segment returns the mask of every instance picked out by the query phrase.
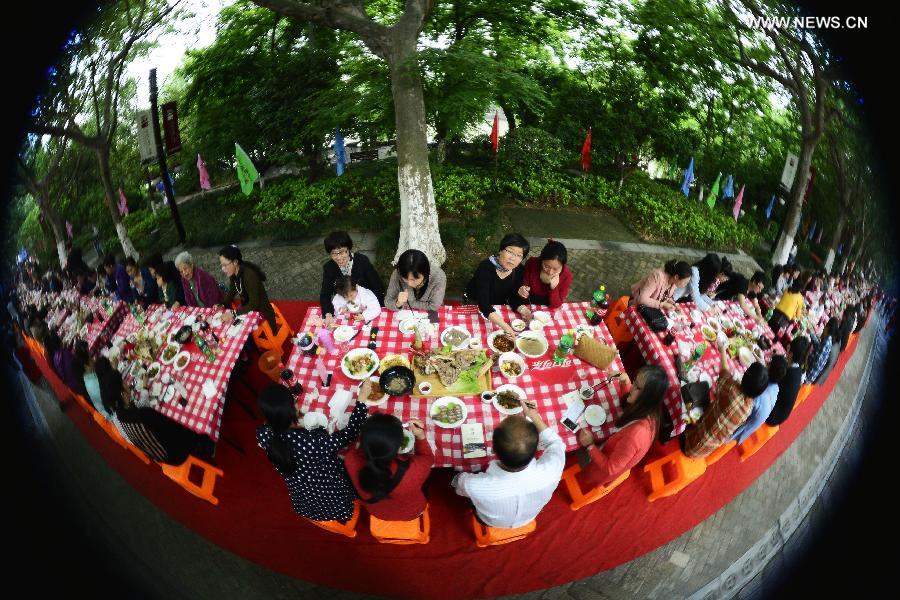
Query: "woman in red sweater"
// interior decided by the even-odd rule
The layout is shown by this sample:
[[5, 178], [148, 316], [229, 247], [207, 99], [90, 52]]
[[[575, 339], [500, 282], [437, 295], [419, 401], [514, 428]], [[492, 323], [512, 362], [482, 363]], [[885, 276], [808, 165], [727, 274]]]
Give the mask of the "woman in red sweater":
[[530, 258], [526, 264], [523, 276], [522, 290], [526, 294], [530, 303], [536, 305], [546, 305], [553, 309], [558, 308], [565, 300], [570, 290], [573, 277], [571, 270], [566, 266], [567, 258], [567, 250], [562, 243], [550, 239], [541, 252], [540, 256]]
[[669, 384], [668, 378], [663, 368], [656, 365], [648, 365], [639, 370], [633, 386], [626, 373], [619, 373], [619, 379], [622, 383], [623, 405], [623, 412], [615, 424], [618, 430], [599, 448], [590, 429], [585, 427], [578, 432], [578, 439], [589, 455], [590, 462], [578, 477], [586, 489], [608, 484], [633, 467], [646, 455], [658, 433], [661, 416], [662, 401]]
[[393, 415], [377, 413], [370, 416], [362, 427], [359, 446], [348, 453], [345, 458], [346, 469], [359, 496], [370, 514], [379, 519], [391, 521], [403, 521], [415, 519], [425, 510], [427, 502], [421, 487], [429, 475], [434, 462], [433, 452], [425, 437], [424, 425], [418, 419], [410, 419], [409, 427], [415, 438], [414, 453], [406, 459], [397, 456], [403, 441], [403, 429], [400, 420]]

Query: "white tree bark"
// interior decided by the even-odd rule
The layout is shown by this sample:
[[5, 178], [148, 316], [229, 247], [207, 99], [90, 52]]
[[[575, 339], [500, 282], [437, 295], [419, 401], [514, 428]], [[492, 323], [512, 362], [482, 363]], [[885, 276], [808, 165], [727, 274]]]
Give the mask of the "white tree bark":
[[829, 248], [826, 260], [824, 265], [824, 269], [826, 273], [831, 274], [831, 269], [833, 265], [836, 254], [834, 248]]
[[122, 222], [115, 223], [115, 228], [122, 247], [126, 257], [132, 257], [137, 261], [139, 258], [139, 254], [132, 243], [128, 235], [126, 228]]
[[[441, 242], [438, 224], [438, 218], [430, 173], [422, 173], [413, 165], [398, 166], [398, 181], [401, 209], [401, 226], [399, 244], [393, 261], [394, 265], [402, 252], [411, 248], [420, 250], [428, 256], [430, 262], [439, 265], [446, 261], [446, 252]], [[425, 193], [420, 192], [424, 187]]]
[[64, 240], [56, 239], [56, 245], [57, 251], [61, 268], [65, 268], [67, 258], [66, 245]]

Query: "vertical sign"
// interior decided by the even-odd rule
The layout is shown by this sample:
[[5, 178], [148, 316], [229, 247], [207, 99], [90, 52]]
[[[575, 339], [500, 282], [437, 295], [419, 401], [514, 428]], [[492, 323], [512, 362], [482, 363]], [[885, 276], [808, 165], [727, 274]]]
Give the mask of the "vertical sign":
[[167, 154], [170, 155], [180, 150], [182, 146], [178, 124], [177, 108], [175, 100], [162, 105], [162, 114], [164, 135]]
[[153, 137], [152, 118], [152, 114], [150, 110], [143, 110], [136, 113], [137, 137], [137, 142], [142, 165], [146, 165], [157, 160], [155, 144]]

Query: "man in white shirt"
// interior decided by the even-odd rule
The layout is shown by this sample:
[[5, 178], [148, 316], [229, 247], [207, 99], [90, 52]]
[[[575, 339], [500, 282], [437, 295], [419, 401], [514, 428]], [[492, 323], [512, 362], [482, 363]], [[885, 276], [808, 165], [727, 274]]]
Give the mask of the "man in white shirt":
[[[565, 446], [555, 429], [548, 428], [535, 409], [535, 404], [525, 402], [523, 414], [506, 417], [493, 433], [493, 448], [499, 460], [492, 461], [485, 472], [477, 474], [463, 473], [457, 475], [452, 483], [458, 494], [470, 498], [476, 509], [478, 518], [486, 525], [501, 528], [519, 528], [533, 520], [550, 499], [559, 482], [565, 463]], [[540, 459], [534, 458], [540, 440], [544, 450]]]

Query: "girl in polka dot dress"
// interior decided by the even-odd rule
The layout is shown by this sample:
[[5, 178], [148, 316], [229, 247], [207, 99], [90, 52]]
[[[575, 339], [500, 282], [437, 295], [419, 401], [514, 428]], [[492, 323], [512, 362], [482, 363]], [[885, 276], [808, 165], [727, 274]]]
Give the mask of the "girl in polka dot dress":
[[293, 397], [289, 390], [281, 385], [273, 384], [263, 391], [258, 401], [266, 422], [257, 431], [257, 441], [286, 483], [294, 511], [299, 515], [312, 520], [321, 521], [335, 520], [345, 522], [352, 517], [355, 491], [342, 460], [337, 457], [338, 451], [355, 440], [367, 415], [368, 407], [358, 400], [346, 427], [332, 434], [322, 427], [307, 431], [298, 424], [298, 416]]

